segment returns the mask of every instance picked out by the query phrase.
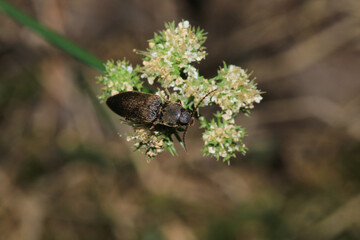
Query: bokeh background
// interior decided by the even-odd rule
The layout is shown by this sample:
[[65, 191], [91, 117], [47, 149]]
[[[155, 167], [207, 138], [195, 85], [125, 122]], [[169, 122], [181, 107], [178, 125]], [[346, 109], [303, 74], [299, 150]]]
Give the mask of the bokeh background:
[[102, 60], [127, 58], [134, 65], [142, 62], [132, 49], [145, 49], [152, 34], [164, 28], [164, 22], [187, 20], [208, 32], [207, 49], [209, 55], [199, 67], [205, 77], [213, 77], [223, 61], [249, 69], [257, 79], [259, 88], [265, 92], [263, 101], [254, 108], [250, 117], [239, 116], [237, 122], [247, 128], [248, 136], [244, 139], [249, 149], [248, 155], [233, 159], [230, 166], [202, 156], [199, 124], [188, 130], [188, 152], [184, 152], [177, 144], [179, 154], [176, 158], [165, 152], [149, 163], [141, 153], [134, 153], [131, 144], [116, 134], [130, 132], [131, 128], [120, 123], [119, 118], [97, 101], [96, 95], [101, 91], [95, 77], [102, 74], [52, 46], [32, 32], [0, 12], [0, 238], [11, 240], [65, 239], [69, 240], [88, 239], [169, 239], [180, 240], [211, 239], [360, 239], [360, 1], [356, 0], [202, 0], [11, 0], [7, 1], [48, 27], [62, 34]]

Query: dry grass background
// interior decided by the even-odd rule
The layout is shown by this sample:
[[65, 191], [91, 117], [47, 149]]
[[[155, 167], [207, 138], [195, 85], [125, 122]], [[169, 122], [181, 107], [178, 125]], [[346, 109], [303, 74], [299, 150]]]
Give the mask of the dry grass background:
[[121, 59], [125, 57], [134, 64], [141, 61], [132, 49], [146, 49], [146, 40], [152, 38], [154, 32], [163, 29], [164, 22], [185, 19], [209, 32], [206, 44], [209, 55], [199, 67], [204, 76], [213, 76], [223, 61], [253, 70], [260, 88], [266, 92], [263, 102], [255, 107], [250, 118], [238, 117], [238, 122], [247, 128], [248, 136], [245, 140], [250, 150], [247, 156], [234, 159], [230, 167], [213, 159], [202, 157], [200, 131], [197, 125], [188, 131], [188, 153], [179, 150], [178, 158], [165, 153], [149, 164], [141, 153], [132, 153], [131, 145], [117, 135], [131, 130], [108, 110], [102, 114], [92, 92], [100, 92], [95, 77], [100, 74], [51, 46], [0, 12], [0, 238], [11, 240], [66, 239], [175, 239], [360, 239], [360, 52], [360, 2], [356, 0], [293, 0], [289, 1], [245, 0], [186, 0], [134, 0], [50, 0], [8, 0], [47, 26], [61, 33], [102, 59]]

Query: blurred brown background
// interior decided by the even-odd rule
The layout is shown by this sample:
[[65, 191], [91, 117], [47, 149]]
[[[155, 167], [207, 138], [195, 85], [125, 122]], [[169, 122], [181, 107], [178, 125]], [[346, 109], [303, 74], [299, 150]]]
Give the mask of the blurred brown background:
[[95, 100], [101, 86], [96, 85], [96, 76], [101, 74], [50, 45], [0, 12], [0, 239], [18, 240], [61, 239], [71, 240], [86, 239], [181, 239], [360, 239], [360, 46], [360, 1], [356, 0], [276, 0], [183, 0], [14, 0], [10, 2], [45, 25], [64, 35], [101, 59], [127, 59], [134, 64], [140, 63], [140, 58], [132, 49], [145, 49], [153, 33], [162, 29], [164, 22], [185, 19], [208, 32], [207, 48], [209, 55], [199, 67], [205, 77], [213, 77], [222, 61], [244, 67], [254, 72], [259, 88], [265, 92], [263, 102], [255, 106], [250, 118], [241, 116], [236, 121], [247, 128], [248, 136], [245, 140], [250, 152], [233, 160], [230, 166], [202, 156], [200, 132], [197, 125], [189, 130], [187, 142], [189, 150], [186, 154], [178, 145], [179, 156], [173, 157], [165, 152], [149, 164], [141, 153], [133, 153], [131, 144], [116, 134], [131, 131], [129, 127], [121, 124], [118, 118]]

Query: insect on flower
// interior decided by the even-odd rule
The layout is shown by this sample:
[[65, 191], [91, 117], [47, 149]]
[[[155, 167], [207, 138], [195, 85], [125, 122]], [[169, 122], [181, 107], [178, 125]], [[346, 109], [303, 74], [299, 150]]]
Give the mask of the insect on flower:
[[215, 89], [204, 96], [196, 106], [192, 112], [182, 107], [182, 105], [178, 102], [163, 101], [158, 95], [134, 91], [123, 92], [109, 97], [106, 101], [107, 106], [114, 112], [129, 121], [139, 123], [151, 124], [150, 130], [153, 129], [157, 124], [173, 128], [184, 127], [183, 140], [184, 146], [186, 151], [185, 138], [188, 127], [193, 125], [195, 123], [193, 116], [201, 103], [208, 95], [217, 90]]

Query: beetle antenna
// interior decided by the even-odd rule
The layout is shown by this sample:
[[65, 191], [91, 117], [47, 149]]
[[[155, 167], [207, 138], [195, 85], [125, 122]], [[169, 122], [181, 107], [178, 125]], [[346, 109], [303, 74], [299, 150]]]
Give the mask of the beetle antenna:
[[219, 89], [214, 89], [216, 90], [213, 90], [208, 93], [202, 98], [193, 111], [191, 117], [193, 116], [193, 115], [200, 105], [205, 98], [212, 93], [218, 90]]
[[187, 150], [185, 142], [185, 139], [186, 133], [188, 129], [189, 125], [193, 124], [194, 120], [193, 121], [193, 116], [196, 111], [199, 107], [200, 105], [207, 96], [214, 92], [218, 90], [219, 89], [214, 89], [216, 90], [213, 90], [206, 94], [200, 101], [196, 106], [193, 111], [191, 115], [191, 122], [188, 124], [187, 124], [183, 134], [183, 142], [185, 150], [186, 152]]

